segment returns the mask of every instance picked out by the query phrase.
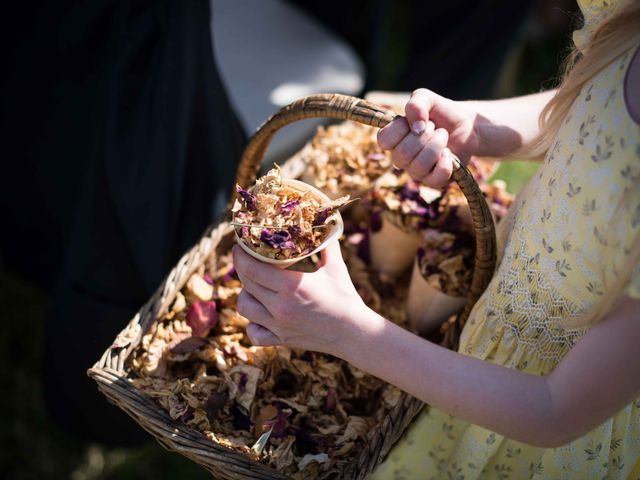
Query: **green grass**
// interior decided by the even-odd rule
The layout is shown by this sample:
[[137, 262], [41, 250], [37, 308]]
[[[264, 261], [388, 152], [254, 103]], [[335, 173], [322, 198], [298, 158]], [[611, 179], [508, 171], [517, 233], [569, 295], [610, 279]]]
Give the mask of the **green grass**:
[[537, 162], [523, 161], [511, 161], [507, 162], [502, 162], [490, 180], [495, 180], [500, 179], [506, 182], [508, 191], [515, 194], [519, 192], [529, 179], [536, 171], [539, 165]]

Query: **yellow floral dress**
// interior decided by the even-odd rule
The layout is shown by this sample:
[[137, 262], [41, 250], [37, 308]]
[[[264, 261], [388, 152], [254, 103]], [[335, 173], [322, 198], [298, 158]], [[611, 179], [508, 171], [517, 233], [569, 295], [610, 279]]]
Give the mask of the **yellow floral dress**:
[[[493, 280], [475, 307], [462, 334], [460, 352], [486, 361], [538, 375], [549, 374], [587, 330], [589, 326], [575, 326], [582, 313], [591, 309], [605, 295], [619, 295], [608, 287], [627, 260], [631, 246], [640, 240], [640, 127], [630, 116], [625, 104], [623, 86], [627, 68], [635, 52], [629, 51], [615, 60], [587, 84], [577, 99], [538, 171], [520, 195], [498, 230], [499, 263]], [[591, 432], [563, 447], [550, 449], [529, 446], [453, 417], [435, 408], [425, 408], [386, 460], [374, 473], [372, 478], [401, 480], [432, 479], [468, 480], [481, 478], [510, 479], [640, 479], [640, 399], [637, 399]], [[597, 18], [611, 2], [582, 3], [586, 27], [573, 36], [579, 49]], [[640, 299], [640, 268], [635, 268], [625, 294]]]

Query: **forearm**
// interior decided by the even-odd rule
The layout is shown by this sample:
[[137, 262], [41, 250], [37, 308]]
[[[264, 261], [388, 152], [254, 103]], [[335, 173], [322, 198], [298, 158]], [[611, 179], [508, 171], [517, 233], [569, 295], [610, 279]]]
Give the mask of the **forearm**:
[[545, 378], [527, 374], [492, 364], [445, 349], [422, 339], [372, 313], [366, 331], [354, 331], [355, 337], [349, 340], [349, 349], [342, 354], [346, 360], [358, 367], [393, 384], [427, 403], [465, 420], [484, 427], [513, 439], [535, 445], [550, 446], [549, 432], [554, 430], [555, 415]]
[[538, 120], [542, 110], [555, 94], [556, 90], [550, 90], [540, 93], [500, 100], [478, 101], [470, 101], [460, 102], [462, 106], [476, 113], [475, 129], [477, 134], [482, 140], [483, 150], [479, 155], [490, 157], [506, 157], [533, 140], [540, 130]]

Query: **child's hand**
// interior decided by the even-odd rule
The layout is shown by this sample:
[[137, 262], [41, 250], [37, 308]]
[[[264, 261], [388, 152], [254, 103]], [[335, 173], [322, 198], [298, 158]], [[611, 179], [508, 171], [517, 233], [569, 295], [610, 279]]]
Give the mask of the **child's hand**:
[[474, 112], [467, 110], [458, 103], [440, 96], [426, 89], [415, 90], [405, 108], [406, 118], [398, 118], [378, 132], [378, 142], [381, 148], [392, 151], [392, 160], [396, 166], [407, 171], [414, 179], [434, 188], [444, 187], [449, 181], [452, 173], [452, 159], [448, 153], [449, 147], [466, 165], [471, 155], [478, 154], [478, 136], [474, 130]]
[[373, 323], [381, 321], [363, 302], [352, 283], [345, 264], [342, 259], [338, 242], [331, 242], [322, 253], [324, 264], [314, 273], [303, 273], [279, 269], [254, 259], [237, 247], [233, 248], [234, 264], [244, 287], [238, 299], [237, 311], [251, 321], [247, 328], [247, 333], [253, 344], [264, 346], [281, 344], [287, 346], [332, 354], [343, 358], [350, 350], [356, 348], [356, 338], [373, 327]]

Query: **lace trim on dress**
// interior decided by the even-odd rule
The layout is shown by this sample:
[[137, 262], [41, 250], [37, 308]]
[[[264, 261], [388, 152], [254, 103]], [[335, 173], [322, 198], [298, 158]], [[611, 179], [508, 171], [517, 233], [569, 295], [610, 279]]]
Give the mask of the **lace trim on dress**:
[[527, 250], [524, 232], [519, 229], [512, 233], [511, 241], [521, 246], [514, 248], [506, 255], [502, 264], [510, 266], [506, 272], [502, 272], [501, 279], [496, 289], [487, 293], [486, 314], [488, 320], [494, 320], [506, 330], [512, 333], [518, 344], [528, 346], [531, 352], [535, 352], [540, 360], [552, 360], [559, 362], [570, 348], [587, 332], [588, 326], [569, 328], [562, 327], [560, 323], [580, 318], [583, 314], [583, 309], [560, 294], [540, 267], [540, 253], [531, 256]]

